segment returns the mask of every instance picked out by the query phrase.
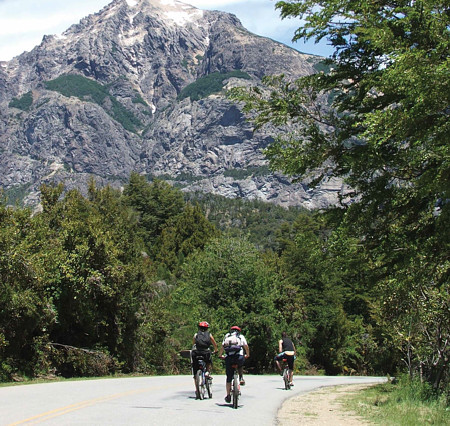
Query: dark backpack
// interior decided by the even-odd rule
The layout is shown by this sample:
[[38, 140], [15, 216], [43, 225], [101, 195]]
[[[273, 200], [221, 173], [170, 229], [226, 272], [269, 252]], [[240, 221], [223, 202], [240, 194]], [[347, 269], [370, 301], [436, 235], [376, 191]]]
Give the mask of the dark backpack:
[[211, 343], [211, 339], [209, 331], [203, 331], [199, 330], [197, 333], [195, 340], [196, 348], [198, 350], [206, 350], [210, 347]]

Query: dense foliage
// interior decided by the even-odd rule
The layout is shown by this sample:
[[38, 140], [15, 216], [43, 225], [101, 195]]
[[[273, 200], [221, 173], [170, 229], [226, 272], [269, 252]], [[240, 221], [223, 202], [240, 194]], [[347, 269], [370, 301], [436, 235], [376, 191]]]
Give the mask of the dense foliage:
[[[316, 181], [333, 176], [343, 178], [355, 191], [343, 204], [343, 211], [329, 242], [342, 253], [354, 244], [360, 249], [352, 253], [370, 269], [362, 274], [352, 271], [352, 284], [364, 285], [367, 291], [376, 295], [371, 304], [372, 319], [382, 331], [387, 347], [401, 352], [409, 372], [429, 381], [436, 390], [448, 383], [450, 351], [450, 301], [449, 290], [450, 216], [449, 119], [449, 4], [438, 0], [362, 3], [350, 0], [321, 2], [310, 0], [290, 0], [276, 3], [283, 17], [297, 17], [306, 21], [293, 38], [327, 39], [336, 50], [328, 62], [331, 70], [288, 82], [282, 76], [266, 77], [266, 88], [235, 90], [231, 97], [245, 102], [245, 110], [258, 113], [253, 116], [256, 127], [269, 123], [295, 125], [293, 133], [282, 135], [266, 152], [274, 169], [280, 169], [295, 178], [310, 174], [316, 176]], [[326, 98], [331, 104], [331, 108], [324, 107]]]
[[33, 98], [31, 90], [23, 95], [19, 98], [13, 98], [10, 102], [8, 106], [11, 107], [19, 109], [25, 111], [29, 111], [30, 108], [33, 102]]
[[[129, 111], [113, 96], [109, 94], [108, 87], [102, 85], [93, 80], [87, 78], [80, 75], [72, 75], [63, 75], [53, 80], [47, 81], [45, 84], [47, 89], [58, 92], [67, 97], [73, 96], [85, 101], [93, 102], [105, 108], [109, 115], [121, 124], [127, 131], [135, 132], [142, 127], [142, 123], [133, 113]], [[133, 103], [145, 103], [141, 97], [137, 94], [136, 98], [133, 99]]]
[[189, 97], [193, 101], [202, 99], [214, 93], [220, 92], [223, 88], [225, 79], [233, 78], [250, 79], [250, 76], [246, 73], [239, 70], [222, 73], [216, 72], [202, 77], [185, 87], [180, 93], [178, 97], [181, 100]]
[[253, 351], [246, 368], [257, 373], [273, 370], [272, 360], [281, 331], [286, 330], [292, 335], [299, 349], [297, 367], [303, 371], [382, 373], [395, 370], [396, 356], [387, 359], [384, 347], [378, 344], [369, 315], [368, 301], [372, 296], [365, 288], [365, 268], [359, 262], [361, 254], [347, 249], [343, 254], [329, 243], [330, 230], [321, 217], [295, 209], [286, 209], [257, 201], [232, 200], [201, 194], [185, 195], [165, 182], [156, 180], [150, 183], [142, 176], [132, 173], [122, 193], [107, 187], [98, 189], [92, 180], [87, 197], [74, 190], [64, 192], [63, 185], [41, 187], [42, 211], [34, 214], [28, 210], [0, 204], [0, 278], [0, 373], [3, 381], [22, 375], [33, 377], [52, 374], [70, 377], [108, 374], [118, 372], [166, 373], [187, 372], [188, 365], [178, 356], [180, 350], [189, 348], [198, 320], [208, 320], [219, 342], [230, 325], [236, 323], [242, 326]]

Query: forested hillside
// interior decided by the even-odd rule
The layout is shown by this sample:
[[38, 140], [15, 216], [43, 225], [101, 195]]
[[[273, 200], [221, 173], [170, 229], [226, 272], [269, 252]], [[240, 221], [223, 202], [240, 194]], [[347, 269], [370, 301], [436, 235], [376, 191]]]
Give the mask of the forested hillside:
[[[400, 352], [381, 338], [382, 332], [370, 314], [370, 302], [374, 296], [368, 266], [356, 249], [337, 250], [337, 245], [345, 242], [333, 235], [333, 225], [323, 217], [255, 202], [217, 198], [202, 199], [203, 208], [193, 199], [186, 201], [181, 192], [162, 181], [147, 182], [143, 176], [132, 174], [122, 193], [109, 187], [98, 188], [92, 180], [87, 198], [74, 189], [63, 194], [63, 185], [41, 187], [43, 211], [33, 215], [26, 209], [1, 206], [0, 304], [1, 379], [5, 381], [24, 376], [33, 377], [52, 374], [68, 377], [110, 374], [120, 372], [161, 373], [186, 372], [187, 365], [177, 356], [180, 350], [189, 348], [199, 319], [212, 323], [212, 332], [219, 337], [235, 322], [243, 327], [252, 349], [248, 369], [259, 373], [273, 370], [272, 360], [281, 331], [286, 329], [293, 336], [300, 350], [298, 366], [302, 371], [323, 369], [329, 373], [357, 372], [382, 374], [394, 371], [400, 360]], [[218, 218], [225, 205], [229, 215]]]

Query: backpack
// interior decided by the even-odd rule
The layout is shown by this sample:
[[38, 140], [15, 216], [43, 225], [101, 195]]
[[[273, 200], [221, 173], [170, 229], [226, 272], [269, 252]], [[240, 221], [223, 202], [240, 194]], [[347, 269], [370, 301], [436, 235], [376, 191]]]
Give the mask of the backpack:
[[197, 351], [198, 350], [206, 350], [210, 347], [211, 343], [211, 339], [209, 331], [203, 331], [199, 330], [196, 335], [195, 342]]
[[234, 355], [239, 354], [240, 351], [242, 347], [241, 342], [237, 334], [235, 333], [228, 333], [225, 338], [223, 344], [224, 349], [227, 355]]

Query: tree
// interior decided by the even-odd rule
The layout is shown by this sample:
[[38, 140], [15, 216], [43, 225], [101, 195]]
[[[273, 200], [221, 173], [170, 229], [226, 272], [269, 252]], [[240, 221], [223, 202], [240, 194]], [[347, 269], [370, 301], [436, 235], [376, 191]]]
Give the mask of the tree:
[[[122, 203], [120, 191], [107, 187], [98, 190], [92, 180], [89, 186], [89, 198], [84, 198], [78, 190], [69, 191], [58, 201], [59, 188], [43, 187], [43, 194], [46, 207], [42, 213], [35, 215], [33, 219], [39, 232], [33, 234], [34, 263], [45, 286], [45, 294], [51, 301], [57, 320], [47, 328], [49, 343], [61, 353], [70, 347], [69, 359], [77, 349], [77, 354], [97, 352], [109, 355], [120, 362], [125, 370], [132, 368], [133, 352], [133, 339], [136, 328], [135, 312], [138, 308], [138, 296], [147, 283], [142, 254], [143, 244], [138, 234], [137, 217], [130, 208]], [[96, 374], [85, 369], [86, 358], [80, 357], [79, 362], [67, 362], [64, 356], [59, 355], [54, 359], [59, 373], [67, 376]], [[113, 370], [118, 366], [111, 364]]]
[[143, 230], [143, 237], [148, 250], [153, 254], [157, 253], [156, 243], [162, 232], [163, 227], [169, 219], [181, 213], [184, 206], [184, 202], [182, 193], [165, 182], [160, 180], [149, 183], [146, 177], [133, 172], [130, 176], [129, 183], [125, 186], [123, 194], [125, 199], [125, 203], [135, 209], [139, 215], [139, 222], [140, 226]]
[[251, 357], [246, 365], [259, 373], [270, 367], [276, 347], [277, 338], [280, 334], [282, 325], [278, 324], [276, 312], [274, 308], [274, 288], [277, 281], [276, 273], [265, 265], [257, 249], [246, 240], [224, 236], [211, 240], [205, 247], [203, 251], [199, 251], [189, 258], [183, 268], [178, 287], [174, 291], [172, 295], [173, 310], [179, 312], [178, 329], [173, 332], [185, 344], [191, 342], [194, 326], [202, 319], [210, 322], [213, 331], [218, 340], [228, 331], [230, 326], [234, 324], [242, 326], [251, 350]]
[[[255, 126], [271, 122], [277, 124], [295, 124], [295, 131], [279, 139], [265, 150], [272, 166], [297, 179], [309, 173], [316, 177], [316, 182], [333, 175], [342, 178], [353, 188], [352, 203], [344, 205], [346, 211], [341, 227], [358, 239], [374, 269], [380, 304], [374, 307], [382, 318], [396, 318], [384, 332], [402, 337], [400, 346], [408, 346], [411, 331], [418, 333], [412, 356], [420, 360], [425, 376], [437, 388], [448, 370], [450, 331], [440, 318], [449, 316], [450, 232], [448, 224], [450, 205], [450, 157], [448, 108], [450, 103], [450, 92], [448, 75], [449, 55], [449, 3], [437, 0], [378, 2], [292, 0], [276, 2], [283, 18], [292, 17], [303, 19], [306, 23], [296, 31], [294, 39], [306, 38], [327, 39], [335, 49], [333, 57], [326, 61], [330, 72], [322, 72], [294, 81], [287, 81], [282, 77], [267, 77], [264, 81], [269, 89], [234, 90], [232, 98], [245, 102], [245, 111], [256, 111]], [[434, 343], [425, 361], [421, 354], [425, 352], [425, 341]], [[407, 293], [414, 304], [410, 306], [402, 299]], [[411, 327], [411, 317], [417, 318], [417, 326]]]
[[51, 302], [45, 291], [45, 283], [32, 261], [30, 248], [27, 239], [34, 236], [36, 230], [31, 217], [31, 212], [26, 209], [11, 209], [0, 203], [0, 380], [10, 380], [13, 374], [23, 373], [31, 375], [35, 372], [40, 372], [39, 347], [41, 338], [47, 334], [46, 330], [50, 324], [54, 323], [56, 315], [51, 306]]
[[159, 241], [157, 259], [160, 263], [164, 264], [168, 269], [173, 271], [181, 264], [187, 256], [204, 247], [211, 238], [218, 235], [217, 229], [206, 219], [198, 205], [193, 206], [188, 203], [180, 214], [171, 218], [163, 229]]

